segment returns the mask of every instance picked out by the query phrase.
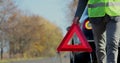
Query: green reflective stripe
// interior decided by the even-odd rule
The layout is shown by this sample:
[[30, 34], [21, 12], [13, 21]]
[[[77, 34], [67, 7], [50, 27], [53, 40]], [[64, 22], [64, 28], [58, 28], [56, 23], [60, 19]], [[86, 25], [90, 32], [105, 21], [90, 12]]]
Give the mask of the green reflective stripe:
[[88, 4], [88, 7], [91, 8], [101, 7], [108, 6], [120, 6], [120, 2], [110, 2], [106, 3], [100, 3], [92, 4]]

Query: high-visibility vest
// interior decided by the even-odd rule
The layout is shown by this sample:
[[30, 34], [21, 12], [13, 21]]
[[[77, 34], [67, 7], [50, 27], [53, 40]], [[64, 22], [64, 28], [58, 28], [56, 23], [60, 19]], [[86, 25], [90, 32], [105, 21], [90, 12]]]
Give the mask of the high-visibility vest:
[[101, 17], [105, 15], [106, 14], [107, 14], [111, 16], [120, 16], [120, 0], [89, 0], [88, 5], [88, 13], [89, 17]]

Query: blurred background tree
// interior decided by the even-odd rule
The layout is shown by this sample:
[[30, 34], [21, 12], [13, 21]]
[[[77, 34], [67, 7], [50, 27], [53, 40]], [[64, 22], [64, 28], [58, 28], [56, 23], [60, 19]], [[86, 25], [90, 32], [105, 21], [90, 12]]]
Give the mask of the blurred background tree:
[[[23, 13], [23, 11], [21, 12], [13, 2], [12, 0], [2, 0], [2, 3], [0, 5], [0, 31], [4, 32], [4, 35], [8, 38], [6, 39], [9, 43], [9, 44], [5, 46], [9, 46], [8, 50], [9, 52], [9, 57], [12, 58], [21, 58], [25, 57], [25, 58], [42, 57], [50, 57], [55, 55], [56, 53], [56, 49], [61, 40], [63, 36], [62, 37], [62, 33], [59, 27], [58, 27], [54, 24], [51, 23], [46, 19], [40, 16], [31, 14], [32, 15], [27, 15]], [[3, 47], [1, 46], [2, 49], [1, 50], [2, 52]], [[2, 41], [1, 43], [3, 43]], [[3, 56], [2, 54], [1, 56]]]

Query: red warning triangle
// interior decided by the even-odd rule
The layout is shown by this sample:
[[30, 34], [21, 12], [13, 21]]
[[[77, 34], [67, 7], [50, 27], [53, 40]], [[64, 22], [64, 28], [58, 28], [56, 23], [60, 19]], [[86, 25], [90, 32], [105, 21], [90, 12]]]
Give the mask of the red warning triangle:
[[[70, 28], [70, 29], [67, 33], [63, 39], [61, 43], [57, 49], [58, 53], [60, 51], [79, 51], [92, 52], [92, 48], [91, 47], [87, 41], [87, 40], [81, 30], [78, 24], [74, 24], [74, 22], [71, 27]], [[68, 44], [69, 40], [71, 39], [74, 34], [75, 32], [78, 37], [81, 43], [77, 45]]]

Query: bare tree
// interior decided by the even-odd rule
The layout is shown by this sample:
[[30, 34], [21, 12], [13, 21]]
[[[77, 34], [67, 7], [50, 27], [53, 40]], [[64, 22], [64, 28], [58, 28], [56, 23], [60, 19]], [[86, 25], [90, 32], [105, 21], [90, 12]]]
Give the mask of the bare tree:
[[[15, 8], [17, 8], [14, 4], [12, 0], [0, 0], [0, 32], [1, 30], [0, 34], [1, 38], [0, 36], [0, 41], [1, 55], [1, 60], [3, 57], [3, 51], [4, 45], [6, 41], [5, 40], [6, 33], [4, 32], [3, 31], [1, 27], [2, 27], [2, 23], [6, 22], [7, 21], [9, 16], [13, 14], [17, 9]], [[4, 28], [5, 28], [5, 27], [4, 26]]]
[[4, 53], [3, 49], [6, 45], [7, 39], [7, 37], [4, 32], [0, 31], [0, 43], [1, 55], [1, 59], [3, 59], [3, 51]]

